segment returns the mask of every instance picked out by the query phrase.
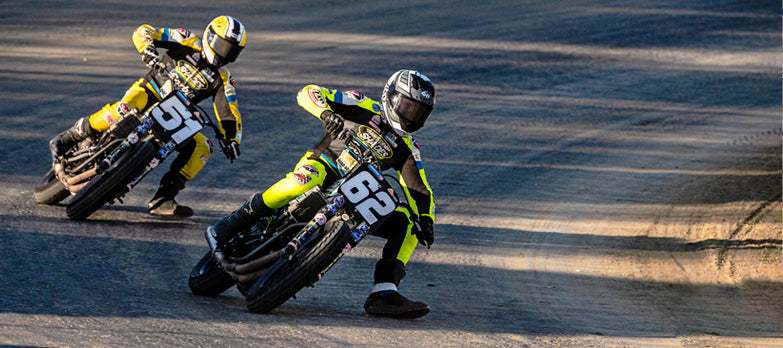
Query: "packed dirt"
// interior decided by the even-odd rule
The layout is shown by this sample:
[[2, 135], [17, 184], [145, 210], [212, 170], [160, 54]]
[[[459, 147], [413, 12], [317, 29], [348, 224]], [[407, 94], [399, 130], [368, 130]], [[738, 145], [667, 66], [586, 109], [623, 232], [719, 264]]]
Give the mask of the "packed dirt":
[[[783, 264], [781, 258], [781, 3], [772, 1], [459, 1], [234, 1], [226, 5], [200, 1], [136, 2], [78, 1], [4, 1], [0, 24], [0, 148], [0, 237], [0, 346], [439, 346], [656, 346], [689, 347], [724, 346], [783, 347]], [[310, 82], [342, 90], [357, 89], [377, 98], [387, 77], [399, 68], [417, 68], [435, 80], [438, 104], [426, 127], [417, 133], [429, 181], [437, 197], [436, 242], [431, 249], [419, 248], [411, 259], [401, 292], [431, 305], [433, 311], [422, 319], [401, 321], [367, 316], [362, 309], [384, 241], [369, 237], [315, 285], [266, 316], [248, 313], [236, 288], [214, 299], [193, 296], [186, 285], [190, 269], [207, 249], [202, 231], [248, 198], [283, 176], [322, 132], [319, 122], [296, 105], [295, 93]], [[231, 165], [219, 152], [177, 198], [197, 211], [194, 217], [183, 221], [152, 218], [144, 210], [164, 170], [153, 172], [119, 204], [106, 206], [82, 223], [66, 219], [65, 206], [37, 206], [31, 192], [50, 165], [47, 141], [82, 117], [117, 99], [146, 71], [129, 38], [139, 24], [189, 28], [200, 34], [207, 22], [221, 13], [236, 16], [249, 30], [247, 47], [231, 70], [236, 79], [244, 127], [241, 157]]]

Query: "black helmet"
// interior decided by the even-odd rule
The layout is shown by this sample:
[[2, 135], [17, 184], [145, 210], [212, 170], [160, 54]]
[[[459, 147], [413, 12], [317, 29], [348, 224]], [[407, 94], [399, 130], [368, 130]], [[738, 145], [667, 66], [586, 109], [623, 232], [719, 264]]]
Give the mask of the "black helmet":
[[434, 86], [428, 77], [417, 71], [404, 69], [398, 71], [391, 76], [384, 87], [381, 100], [384, 118], [395, 129], [405, 134], [412, 134], [422, 127], [432, 111], [435, 104], [435, 93]]

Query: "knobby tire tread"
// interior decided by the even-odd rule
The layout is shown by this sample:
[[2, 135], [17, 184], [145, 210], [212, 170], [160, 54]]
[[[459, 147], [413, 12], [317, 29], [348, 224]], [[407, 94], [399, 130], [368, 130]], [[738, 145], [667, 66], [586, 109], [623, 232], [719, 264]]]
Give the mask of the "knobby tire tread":
[[258, 280], [247, 293], [246, 304], [249, 311], [255, 313], [267, 313], [282, 304], [306, 286], [313, 284], [317, 279], [318, 274], [326, 268], [343, 250], [352, 238], [351, 231], [340, 218], [336, 217], [328, 221], [324, 226], [324, 235], [318, 240], [306, 245], [296, 252], [292, 260], [282, 259], [277, 261], [281, 265], [273, 265], [270, 269], [271, 273]]
[[83, 220], [99, 209], [116, 195], [121, 190], [147, 166], [154, 156], [156, 152], [156, 146], [148, 142], [144, 142], [137, 145], [137, 150], [130, 149], [114, 164], [105, 172], [101, 175], [93, 178], [96, 182], [92, 182], [82, 189], [67, 206], [66, 212], [69, 218], [75, 220]]

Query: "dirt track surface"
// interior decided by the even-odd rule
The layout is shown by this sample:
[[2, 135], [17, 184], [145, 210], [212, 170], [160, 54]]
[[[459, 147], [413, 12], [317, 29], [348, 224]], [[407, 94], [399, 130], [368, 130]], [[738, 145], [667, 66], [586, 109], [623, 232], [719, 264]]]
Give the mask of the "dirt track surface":
[[[478, 1], [348, 2], [253, 1], [221, 7], [202, 2], [184, 11], [186, 0], [129, 5], [113, 1], [4, 1], [0, 25], [0, 175], [0, 344], [30, 346], [646, 346], [783, 346], [783, 270], [781, 264], [781, 43], [780, 4], [774, 1], [636, 1]], [[435, 246], [415, 252], [401, 291], [432, 306], [431, 314], [419, 320], [400, 321], [367, 317], [362, 308], [383, 241], [370, 238], [344, 258], [324, 279], [268, 315], [249, 314], [235, 288], [215, 299], [192, 296], [186, 284], [191, 267], [207, 249], [201, 232], [257, 190], [263, 190], [287, 172], [321, 132], [319, 122], [295, 105], [296, 90], [310, 83], [378, 95], [388, 75], [402, 67], [414, 67], [428, 74], [438, 86], [438, 105], [427, 126], [418, 135], [437, 206]], [[82, 223], [66, 220], [64, 206], [37, 206], [31, 190], [48, 167], [47, 141], [79, 118], [118, 98], [145, 71], [129, 37], [139, 24], [190, 28], [199, 33], [211, 18], [222, 13], [236, 16], [249, 28], [248, 47], [231, 69], [237, 80], [245, 128], [241, 158], [232, 165], [218, 153], [178, 199], [196, 209], [196, 217], [185, 221], [158, 220], [143, 210], [164, 170], [155, 171], [119, 205], [107, 206]]]

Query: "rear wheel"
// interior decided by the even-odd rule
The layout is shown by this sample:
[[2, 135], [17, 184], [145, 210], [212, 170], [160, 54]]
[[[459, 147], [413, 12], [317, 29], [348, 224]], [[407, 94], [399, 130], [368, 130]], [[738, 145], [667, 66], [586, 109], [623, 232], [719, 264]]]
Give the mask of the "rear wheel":
[[101, 174], [94, 177], [71, 201], [68, 205], [66, 211], [68, 217], [74, 220], [83, 220], [103, 206], [103, 204], [113, 199], [118, 193], [126, 190], [125, 186], [134, 178], [143, 171], [153, 158], [156, 152], [156, 146], [149, 142], [144, 142], [136, 145], [136, 149], [128, 149], [111, 167]]
[[67, 190], [62, 182], [58, 180], [53, 169], [50, 169], [48, 173], [44, 176], [39, 185], [34, 188], [34, 197], [39, 204], [53, 205], [58, 203], [69, 196], [70, 192]]
[[268, 272], [247, 290], [246, 303], [250, 312], [257, 313], [267, 313], [280, 305], [293, 296], [303, 288], [316, 282], [320, 273], [337, 258], [352, 238], [351, 230], [340, 218], [334, 217], [324, 225], [323, 236], [304, 245], [289, 258], [280, 259], [272, 266]]
[[213, 297], [218, 295], [229, 289], [237, 283], [227, 273], [220, 269], [217, 264], [213, 259], [210, 251], [203, 257], [199, 261], [193, 268], [190, 275], [188, 285], [193, 294], [199, 296]]

